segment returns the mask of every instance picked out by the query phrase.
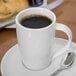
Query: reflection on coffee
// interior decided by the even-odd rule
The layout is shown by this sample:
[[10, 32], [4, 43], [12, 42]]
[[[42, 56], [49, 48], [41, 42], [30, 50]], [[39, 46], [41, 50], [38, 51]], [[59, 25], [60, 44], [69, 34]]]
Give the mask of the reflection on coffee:
[[21, 25], [23, 25], [25, 27], [37, 29], [38, 28], [42, 28], [48, 26], [52, 23], [52, 20], [45, 16], [39, 15], [31, 15], [24, 17], [21, 21]]

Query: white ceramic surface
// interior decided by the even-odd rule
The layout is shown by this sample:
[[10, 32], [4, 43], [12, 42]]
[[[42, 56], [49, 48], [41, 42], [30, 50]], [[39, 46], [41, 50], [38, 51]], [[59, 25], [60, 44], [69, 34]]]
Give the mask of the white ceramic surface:
[[[51, 10], [55, 8], [61, 4], [61, 2], [62, 4], [64, 0], [55, 0], [54, 2], [50, 3], [47, 5], [47, 0], [44, 0], [43, 6], [42, 4], [40, 7], [43, 7]], [[0, 27], [4, 26], [6, 24], [10, 23], [13, 19], [9, 20], [8, 20], [4, 22], [0, 23]], [[12, 24], [14, 25], [7, 26], [6, 28], [16, 28], [16, 24]]]
[[55, 0], [52, 2], [48, 4], [47, 5], [48, 0], [44, 0], [44, 2], [42, 6], [39, 7], [43, 7], [51, 10], [55, 8], [61, 4], [61, 2], [62, 4], [64, 0]]
[[[62, 54], [66, 52], [68, 51], [66, 50], [68, 50], [71, 43], [72, 38], [72, 34], [70, 28], [66, 25], [60, 23], [56, 23], [56, 18], [55, 14], [51, 11], [45, 8], [37, 7], [32, 7], [34, 8], [29, 8], [20, 12], [16, 17], [16, 20], [15, 18], [17, 28], [16, 29], [17, 34], [17, 38], [20, 50], [21, 56], [22, 56], [22, 60], [25, 66], [30, 69], [34, 70], [38, 70], [48, 67], [52, 60], [53, 59]], [[52, 20], [52, 24], [51, 22], [48, 26], [40, 28], [34, 29], [36, 28], [30, 28], [22, 26], [20, 22], [25, 16], [33, 15], [34, 14], [39, 14], [47, 17]], [[55, 41], [54, 41], [56, 30], [59, 30], [65, 33], [68, 37], [68, 41], [65, 47], [64, 47], [57, 52], [53, 52], [53, 49], [52, 48]]]
[[[57, 57], [55, 60], [53, 60], [51, 65], [47, 68], [41, 71], [31, 71], [25, 68], [22, 64], [21, 58], [18, 47], [18, 44], [16, 44], [16, 45], [9, 49], [8, 51], [4, 56], [1, 63], [1, 68], [2, 76], [50, 76], [50, 74], [52, 74], [58, 67], [59, 69], [60, 61], [62, 60], [63, 56], [61, 56]], [[56, 76], [76, 76], [76, 59], [75, 61], [71, 68], [68, 69], [63, 71], [59, 74]], [[68, 41], [63, 39], [57, 38], [55, 40], [56, 43], [54, 45], [55, 49], [54, 47], [54, 51], [58, 51], [60, 49], [64, 46], [65, 46], [65, 45], [67, 42]], [[69, 51], [72, 51], [76, 53], [76, 43], [72, 43], [70, 48]]]

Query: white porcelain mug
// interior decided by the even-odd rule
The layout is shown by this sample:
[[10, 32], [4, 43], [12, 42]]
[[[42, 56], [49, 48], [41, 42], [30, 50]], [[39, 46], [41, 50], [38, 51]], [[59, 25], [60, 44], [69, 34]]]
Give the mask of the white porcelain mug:
[[[52, 2], [48, 4], [47, 5], [48, 0], [43, 0], [43, 4], [39, 7], [43, 7], [51, 10], [55, 8], [61, 4], [61, 2], [62, 4], [64, 0], [55, 0]], [[39, 1], [41, 0], [37, 0]]]
[[[22, 11], [16, 16], [16, 21], [17, 29], [16, 27], [17, 35], [18, 43], [20, 50], [21, 55], [23, 64], [29, 69], [32, 70], [38, 70], [43, 69], [50, 65], [50, 64], [52, 60], [53, 59], [59, 56], [59, 55], [63, 55], [62, 54], [67, 52], [70, 46], [72, 38], [72, 34], [70, 29], [65, 25], [60, 23], [56, 23], [56, 18], [55, 14], [51, 11], [45, 8], [37, 7], [32, 7], [34, 8], [29, 8]], [[20, 22], [22, 19], [23, 18], [29, 15], [33, 15], [31, 14], [38, 14], [38, 15], [40, 14], [46, 16], [53, 21], [52, 22], [52, 23], [46, 27], [36, 29], [30, 28], [25, 27], [20, 24]], [[54, 53], [52, 48], [54, 43], [55, 43], [55, 34], [56, 30], [60, 30], [66, 33], [68, 37], [68, 42], [65, 47], [61, 48], [63, 49], [58, 50], [56, 51], [58, 52]]]

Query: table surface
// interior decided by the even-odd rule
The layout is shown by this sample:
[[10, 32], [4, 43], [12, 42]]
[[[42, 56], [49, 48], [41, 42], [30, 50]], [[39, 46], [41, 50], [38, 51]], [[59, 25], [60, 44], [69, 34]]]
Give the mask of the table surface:
[[[64, 1], [61, 5], [56, 8], [52, 10], [56, 15], [57, 19], [57, 22], [65, 24], [71, 29], [73, 34], [73, 38], [72, 41], [75, 42], [76, 42], [76, 0], [64, 0]], [[10, 48], [17, 43], [16, 33], [16, 29], [4, 29], [0, 30], [0, 62], [3, 56], [6, 52], [6, 50], [7, 52], [9, 48]], [[67, 39], [67, 37], [63, 32], [57, 31], [56, 36], [57, 37], [59, 37]], [[49, 3], [53, 1], [55, 0], [48, 0], [48, 4]]]

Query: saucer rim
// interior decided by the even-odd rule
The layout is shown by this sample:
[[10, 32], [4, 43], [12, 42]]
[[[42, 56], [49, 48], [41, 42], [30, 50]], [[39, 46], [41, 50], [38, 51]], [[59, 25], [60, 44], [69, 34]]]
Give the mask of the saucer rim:
[[[0, 66], [0, 70], [3, 75], [3, 73], [2, 69], [3, 63], [8, 54], [11, 50], [10, 49], [11, 49], [18, 45], [18, 43], [16, 44], [10, 48], [9, 49], [5, 54], [2, 58]], [[63, 42], [61, 43], [68, 41], [68, 40], [61, 38], [57, 38], [57, 37], [54, 39], [61, 41]], [[76, 46], [76, 43], [74, 42], [73, 41], [71, 45], [74, 47]]]

